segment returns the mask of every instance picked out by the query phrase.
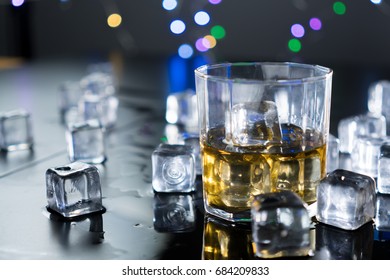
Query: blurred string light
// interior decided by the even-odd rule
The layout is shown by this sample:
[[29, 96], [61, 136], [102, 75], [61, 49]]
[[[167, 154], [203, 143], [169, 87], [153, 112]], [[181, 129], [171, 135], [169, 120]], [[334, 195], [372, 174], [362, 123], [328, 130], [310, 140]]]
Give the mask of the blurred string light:
[[[214, 48], [217, 44], [217, 40], [223, 39], [226, 35], [226, 31], [224, 27], [220, 25], [213, 25], [210, 29], [204, 30], [203, 35], [194, 40], [192, 44], [184, 42], [178, 47], [177, 52], [178, 56], [183, 59], [187, 59], [193, 57], [195, 54], [195, 50], [202, 53]], [[208, 25], [211, 21], [211, 16], [206, 10], [207, 4], [202, 6], [202, 10], [198, 10], [193, 13], [193, 19], [196, 25], [200, 26], [204, 26]], [[177, 19], [173, 19], [169, 27], [171, 32], [178, 35], [182, 34], [188, 28], [192, 26], [189, 24], [187, 25], [183, 20]], [[176, 9], [180, 7], [178, 0], [162, 0], [162, 6], [164, 10], [169, 11]], [[208, 4], [216, 5], [221, 3], [223, 0], [208, 0]], [[196, 32], [188, 32], [187, 30], [186, 35], [193, 36]], [[203, 32], [202, 31], [201, 27], [197, 27], [197, 32]]]
[[199, 25], [205, 25], [209, 23], [210, 19], [210, 17], [208, 13], [204, 11], [197, 11], [199, 12], [195, 13], [194, 18], [195, 22]]
[[343, 2], [339, 1], [335, 2], [334, 2], [333, 6], [333, 10], [335, 14], [340, 15], [344, 15], [346, 12], [346, 6]]
[[25, 1], [23, 0], [12, 0], [12, 5], [16, 7], [18, 7], [24, 4]]
[[171, 22], [170, 27], [171, 32], [175, 34], [180, 34], [184, 32], [186, 28], [186, 27], [185, 23], [181, 20], [175, 20]]
[[176, 0], [163, 0], [162, 3], [163, 8], [168, 11], [174, 10], [177, 6], [177, 4], [178, 4]]
[[298, 38], [302, 38], [304, 36], [305, 32], [305, 31], [304, 27], [300, 24], [296, 23], [298, 24], [293, 24], [291, 27], [291, 33], [294, 37]]
[[309, 24], [311, 28], [311, 29], [316, 31], [321, 30], [322, 26], [322, 23], [320, 19], [315, 17], [314, 17], [310, 19]]
[[109, 15], [107, 19], [107, 25], [108, 23], [109, 27], [114, 28], [118, 27], [121, 23], [122, 22], [122, 18], [120, 14], [114, 13], [110, 15]]

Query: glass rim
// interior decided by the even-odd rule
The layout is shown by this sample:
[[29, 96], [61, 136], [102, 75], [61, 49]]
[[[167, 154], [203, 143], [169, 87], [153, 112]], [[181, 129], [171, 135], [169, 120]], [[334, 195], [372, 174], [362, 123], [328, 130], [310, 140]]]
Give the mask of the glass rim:
[[[333, 69], [319, 65], [314, 64], [310, 64], [291, 62], [225, 62], [227, 63], [207, 64], [203, 65], [199, 67], [194, 70], [196, 76], [203, 79], [208, 80], [224, 82], [233, 82], [248, 83], [271, 84], [290, 84], [303, 83], [314, 82], [331, 78], [333, 74]], [[311, 76], [299, 78], [267, 79], [262, 80], [253, 78], [229, 78], [221, 76], [207, 74], [206, 70], [212, 69], [225, 68], [233, 66], [245, 67], [250, 66], [268, 66], [292, 66], [297, 68], [308, 69], [314, 69], [319, 70], [322, 74], [315, 76]]]

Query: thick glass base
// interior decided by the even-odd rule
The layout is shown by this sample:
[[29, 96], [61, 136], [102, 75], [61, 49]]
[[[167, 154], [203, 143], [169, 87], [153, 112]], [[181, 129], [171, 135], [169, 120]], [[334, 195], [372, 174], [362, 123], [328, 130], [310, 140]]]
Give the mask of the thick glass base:
[[211, 215], [230, 222], [251, 222], [251, 213], [250, 209], [243, 211], [234, 213], [226, 212], [226, 211], [209, 206], [205, 200], [204, 204], [205, 212]]

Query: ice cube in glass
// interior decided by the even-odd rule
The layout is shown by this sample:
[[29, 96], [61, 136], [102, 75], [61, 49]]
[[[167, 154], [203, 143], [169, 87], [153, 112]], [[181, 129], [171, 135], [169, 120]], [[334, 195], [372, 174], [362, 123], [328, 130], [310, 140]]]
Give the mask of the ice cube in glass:
[[49, 168], [46, 172], [46, 190], [48, 205], [49, 209], [67, 218], [70, 218], [103, 210], [102, 202], [100, 176], [97, 167], [81, 162], [74, 162], [66, 165]]
[[152, 174], [153, 172], [152, 185], [155, 192], [190, 192], [194, 190], [196, 173], [195, 168], [195, 157], [191, 146], [183, 145], [175, 145], [165, 144], [161, 143], [152, 153]]
[[31, 117], [30, 113], [23, 109], [16, 110], [0, 113], [0, 149], [4, 151], [8, 151], [23, 150], [32, 148], [33, 144], [32, 126], [31, 121]]
[[68, 151], [69, 157], [71, 162], [78, 161], [95, 164], [102, 163], [106, 160], [105, 145], [105, 130], [101, 124], [98, 120], [88, 120], [90, 121], [76, 123], [67, 128], [66, 134], [66, 138], [68, 147]]
[[251, 213], [252, 219], [252, 231], [253, 239], [256, 248], [255, 252], [258, 257], [265, 258], [273, 258], [293, 256], [306, 256], [311, 253], [310, 238], [310, 218], [304, 203], [298, 195], [290, 191], [279, 191], [281, 192], [267, 193], [255, 196], [252, 205]]
[[327, 145], [327, 161], [326, 166], [327, 172], [330, 172], [339, 168], [339, 156], [340, 146], [340, 142], [338, 138], [331, 134], [329, 134]]
[[153, 206], [154, 212], [154, 229], [159, 232], [171, 232], [175, 233], [184, 232], [190, 232], [195, 230], [195, 209], [193, 201], [191, 195], [187, 194], [156, 193], [154, 197], [154, 202]]
[[375, 202], [376, 204], [375, 182], [372, 177], [346, 170], [338, 169], [326, 175], [317, 188], [317, 221], [346, 230], [354, 230], [369, 222], [372, 222], [375, 215]]
[[390, 142], [386, 141], [381, 145], [380, 150], [378, 168], [377, 188], [378, 192], [390, 194]]
[[276, 142], [280, 143], [282, 139], [281, 127], [280, 127], [277, 108], [275, 102], [271, 101], [262, 101], [260, 102], [240, 103], [233, 106], [231, 114], [231, 120], [232, 140], [235, 145], [242, 146], [261, 145], [265, 145], [270, 142]]

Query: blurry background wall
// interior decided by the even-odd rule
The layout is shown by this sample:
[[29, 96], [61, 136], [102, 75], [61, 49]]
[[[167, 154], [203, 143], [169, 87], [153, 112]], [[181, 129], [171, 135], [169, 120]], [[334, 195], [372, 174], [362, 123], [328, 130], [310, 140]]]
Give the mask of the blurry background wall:
[[[51, 56], [83, 54], [90, 55], [115, 51], [152, 55], [169, 55], [175, 53], [181, 44], [188, 43], [195, 49], [195, 43], [197, 39], [210, 33], [210, 29], [216, 25], [222, 26], [226, 32], [226, 36], [218, 41], [214, 48], [206, 53], [219, 60], [294, 60], [317, 63], [382, 64], [390, 64], [388, 52], [390, 48], [390, 0], [347, 0], [343, 1], [325, 0], [221, 0], [177, 0], [177, 6], [172, 10], [165, 10], [161, 0], [24, 0], [1, 0], [0, 13], [0, 37], [1, 41], [0, 54], [5, 55], [18, 53], [36, 58]], [[302, 48], [297, 52], [289, 50], [288, 42], [295, 37], [291, 32], [291, 27], [295, 24], [300, 24], [306, 33], [299, 39]], [[196, 12], [201, 10], [206, 11], [210, 16], [210, 21], [203, 26], [195, 24], [193, 17]], [[175, 19], [181, 19], [186, 25], [186, 30], [181, 34], [173, 34], [170, 30], [170, 23]], [[107, 17], [114, 13], [120, 14], [122, 19], [121, 25], [113, 29], [107, 25]], [[319, 18], [321, 26], [318, 31], [309, 26], [311, 18]], [[22, 4], [16, 7], [11, 5], [12, 1], [17, 5]]]

